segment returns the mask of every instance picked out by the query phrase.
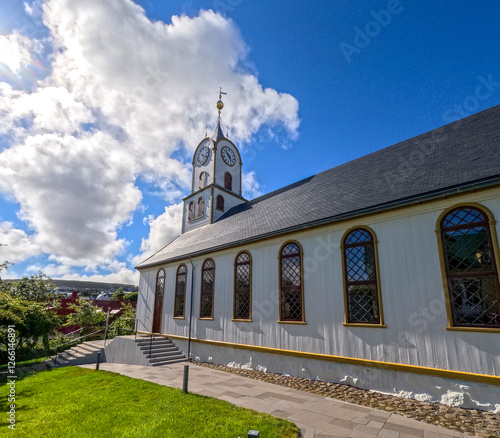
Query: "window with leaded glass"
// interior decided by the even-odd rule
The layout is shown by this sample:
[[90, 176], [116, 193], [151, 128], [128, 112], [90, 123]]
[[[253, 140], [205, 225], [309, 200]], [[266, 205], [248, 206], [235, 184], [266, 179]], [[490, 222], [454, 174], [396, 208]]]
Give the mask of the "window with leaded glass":
[[488, 217], [481, 209], [473, 207], [459, 207], [449, 212], [441, 221], [441, 235], [452, 321], [453, 325], [459, 327], [477, 327], [500, 328], [500, 290]]
[[186, 265], [182, 264], [177, 268], [176, 281], [173, 316], [176, 318], [183, 318], [185, 310], [186, 285], [187, 281], [187, 270]]
[[302, 272], [301, 249], [297, 243], [292, 242], [285, 245], [282, 249], [280, 255], [280, 291], [281, 295], [280, 304], [280, 321], [304, 321], [302, 286]]
[[202, 268], [202, 276], [201, 293], [200, 314], [200, 318], [213, 318], [213, 310], [214, 288], [214, 281], [215, 265], [213, 259], [208, 259], [203, 262]]
[[251, 260], [249, 252], [242, 252], [237, 257], [235, 263], [235, 278], [234, 301], [234, 306], [233, 319], [244, 320], [251, 320]]
[[374, 239], [372, 233], [366, 229], [362, 228], [358, 228], [350, 232], [345, 236], [343, 244], [344, 257], [345, 293], [347, 316], [347, 323], [370, 324], [381, 324], [381, 319], [378, 287]]

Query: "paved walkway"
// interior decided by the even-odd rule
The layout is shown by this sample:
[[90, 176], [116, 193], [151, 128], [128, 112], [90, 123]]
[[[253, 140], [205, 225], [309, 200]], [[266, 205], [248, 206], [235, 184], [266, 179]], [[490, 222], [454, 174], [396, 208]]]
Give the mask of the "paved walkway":
[[[359, 437], [366, 438], [384, 437], [389, 438], [434, 438], [471, 437], [471, 435], [465, 434], [386, 412], [308, 393], [191, 364], [189, 370], [189, 391], [195, 393], [224, 400], [242, 407], [266, 413], [292, 421], [301, 429], [301, 438]], [[137, 378], [172, 387], [182, 388], [184, 363], [154, 367], [105, 363], [101, 363], [100, 369], [116, 372], [133, 378]], [[96, 364], [82, 366], [93, 369]]]

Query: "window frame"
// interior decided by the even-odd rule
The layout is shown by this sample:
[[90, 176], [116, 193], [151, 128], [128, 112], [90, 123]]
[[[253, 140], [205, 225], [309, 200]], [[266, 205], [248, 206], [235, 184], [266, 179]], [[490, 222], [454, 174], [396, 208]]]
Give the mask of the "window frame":
[[[278, 257], [279, 262], [278, 267], [279, 291], [279, 302], [278, 319], [278, 323], [283, 324], [300, 324], [304, 325], [307, 324], [305, 317], [305, 308], [304, 285], [303, 258], [304, 252], [302, 246], [298, 241], [294, 240], [289, 240], [282, 244], [279, 250]], [[284, 293], [282, 285], [282, 269], [283, 271], [282, 262], [283, 259], [282, 254], [284, 249], [288, 244], [293, 244], [297, 245], [299, 249], [300, 263], [300, 279], [301, 301], [301, 320], [287, 320], [282, 318], [282, 313], [283, 293]]]
[[[201, 218], [204, 217], [205, 213], [205, 201], [203, 196], [201, 196], [197, 199], [196, 206], [196, 214], [195, 219]], [[200, 205], [202, 206], [201, 209], [201, 215], [200, 212]]]
[[477, 209], [485, 215], [487, 219], [487, 225], [489, 232], [489, 236], [492, 249], [492, 255], [495, 261], [494, 266], [496, 269], [496, 281], [500, 288], [500, 253], [498, 237], [496, 227], [496, 221], [491, 211], [484, 205], [474, 202], [468, 202], [466, 203], [459, 203], [445, 209], [440, 214], [436, 222], [436, 227], [435, 231], [437, 239], [440, 267], [446, 312], [447, 316], [447, 325], [446, 330], [451, 331], [486, 332], [495, 333], [500, 333], [500, 327], [462, 326], [455, 326], [453, 320], [453, 314], [450, 299], [450, 293], [448, 283], [448, 275], [445, 254], [445, 249], [443, 243], [443, 229], [442, 224], [447, 216], [453, 211], [458, 209], [467, 208]]
[[[173, 319], [185, 319], [186, 298], [187, 294], [187, 290], [188, 270], [186, 264], [182, 263], [178, 267], [176, 271], [176, 278], [174, 294], [174, 304], [172, 312]], [[185, 281], [183, 303], [183, 310], [181, 316], [176, 316], [175, 313], [178, 296], [179, 275], [185, 275]], [[184, 274], [179, 272], [183, 266], [185, 270]]]
[[[212, 258], [209, 257], [204, 260], [202, 264], [201, 270], [200, 287], [200, 299], [199, 320], [214, 320], [214, 314], [215, 280], [215, 271], [216, 267], [215, 262]], [[208, 294], [203, 292], [203, 276], [205, 269], [206, 271], [205, 264], [209, 261], [211, 261], [213, 265], [212, 272], [212, 288], [211, 292], [212, 300], [211, 316], [207, 317], [201, 315], [202, 309], [203, 296]]]
[[[190, 201], [188, 205], [188, 220], [189, 222], [194, 220], [196, 217], [196, 206], [194, 201]], [[191, 211], [191, 207], [192, 205], [192, 209]], [[192, 216], [191, 214], [192, 211]]]
[[[233, 177], [231, 173], [227, 171], [224, 174], [224, 187], [226, 190], [233, 191]], [[230, 187], [227, 187], [227, 176], [229, 176], [229, 182]]]
[[[220, 194], [219, 193], [216, 197], [216, 210], [224, 212], [225, 201], [223, 196]], [[219, 207], [219, 199], [222, 199], [222, 208]]]
[[[232, 321], [237, 322], [252, 322], [252, 285], [253, 261], [252, 256], [250, 252], [246, 250], [242, 250], [235, 256], [234, 263], [234, 272], [233, 279], [234, 277], [233, 298], [233, 317]], [[247, 254], [249, 258], [249, 293], [249, 319], [236, 318], [235, 314], [236, 306], [236, 299], [237, 289], [236, 284], [237, 276], [238, 258], [243, 254]]]
[[202, 189], [206, 188], [207, 179], [207, 175], [206, 171], [202, 171], [199, 173], [198, 182], [198, 190], [202, 190]]
[[[346, 230], [341, 239], [341, 251], [342, 273], [343, 285], [344, 307], [344, 326], [353, 327], [381, 328], [385, 328], [383, 306], [380, 272], [379, 266], [378, 243], [377, 235], [373, 229], [365, 225], [357, 225]], [[349, 247], [356, 247], [345, 243], [348, 236], [356, 230], [363, 230], [371, 234], [372, 240], [371, 244], [373, 247], [375, 270], [375, 280], [373, 283], [376, 288], [379, 319], [379, 323], [355, 322], [350, 322], [349, 312], [348, 287], [352, 283], [348, 281], [346, 257], [346, 249]]]
[[[159, 317], [158, 323], [159, 327], [159, 333], [161, 333], [161, 325], [163, 321], [164, 308], [165, 304], [165, 295], [166, 275], [166, 271], [162, 266], [157, 272], [155, 278], [155, 287], [153, 305], [152, 322], [152, 326], [151, 331], [152, 329], [152, 333], [156, 327], [155, 326], [156, 318], [155, 320], [156, 308], [156, 303], [160, 295], [161, 297], [161, 301]], [[160, 278], [162, 278], [162, 282], [159, 283]], [[161, 292], [159, 293], [160, 288]]]

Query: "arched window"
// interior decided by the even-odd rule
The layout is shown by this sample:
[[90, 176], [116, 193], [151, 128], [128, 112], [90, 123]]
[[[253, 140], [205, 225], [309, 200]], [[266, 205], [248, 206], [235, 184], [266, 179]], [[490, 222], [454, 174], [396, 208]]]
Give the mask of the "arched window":
[[205, 188], [206, 184], [206, 172], [204, 171], [202, 171], [199, 176], [199, 189], [201, 189]]
[[382, 324], [381, 307], [381, 298], [377, 278], [376, 253], [373, 234], [365, 228], [357, 228], [347, 233], [343, 241], [344, 271], [345, 279], [346, 323], [361, 324]]
[[493, 247], [498, 242], [493, 242], [488, 216], [482, 209], [471, 206], [454, 208], [444, 216], [440, 223], [442, 248], [447, 281], [449, 306], [449, 325], [460, 327], [477, 327], [500, 328], [500, 293], [499, 280]]
[[187, 277], [187, 270], [186, 265], [182, 264], [177, 268], [174, 305], [173, 318], [184, 318], [185, 306], [186, 289]]
[[202, 217], [204, 214], [204, 199], [203, 197], [199, 197], [197, 203], [197, 217]]
[[160, 333], [161, 328], [161, 324], [163, 304], [163, 300], [165, 281], [165, 271], [162, 267], [157, 273], [156, 280], [155, 295], [153, 315], [152, 332], [155, 333]]
[[240, 253], [235, 260], [235, 275], [233, 319], [238, 320], [251, 320], [251, 278], [252, 274], [251, 257], [249, 253], [245, 251]]
[[232, 175], [228, 172], [226, 172], [224, 176], [224, 188], [226, 188], [228, 190], [232, 190]]
[[215, 265], [213, 259], [206, 259], [202, 266], [201, 300], [200, 307], [200, 318], [213, 318], [214, 283]]
[[280, 321], [304, 322], [304, 316], [302, 286], [302, 266], [301, 251], [299, 243], [291, 242], [284, 245], [281, 250], [280, 255]]
[[192, 201], [189, 203], [188, 212], [188, 220], [190, 221], [194, 219], [195, 217], [195, 205], [194, 201]]
[[216, 200], [216, 209], [219, 210], [224, 211], [224, 197], [221, 195], [217, 195]]

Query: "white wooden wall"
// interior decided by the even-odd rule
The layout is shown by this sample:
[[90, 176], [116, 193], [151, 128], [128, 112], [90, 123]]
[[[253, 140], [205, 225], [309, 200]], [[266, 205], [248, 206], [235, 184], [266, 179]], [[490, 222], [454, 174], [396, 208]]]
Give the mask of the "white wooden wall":
[[[500, 188], [457, 198], [449, 199], [322, 227], [272, 239], [212, 254], [215, 264], [214, 321], [199, 320], [200, 281], [201, 265], [205, 257], [194, 258], [193, 336], [197, 338], [351, 357], [495, 375], [500, 375], [500, 333], [448, 331], [436, 234], [436, 221], [444, 209], [463, 202], [478, 202], [491, 210], [497, 221], [500, 220]], [[375, 231], [378, 242], [381, 288], [385, 328], [344, 327], [344, 300], [340, 243], [345, 230], [358, 225], [367, 225]], [[303, 246], [305, 311], [306, 325], [278, 324], [279, 250], [284, 241], [295, 239]], [[253, 281], [252, 287], [253, 323], [232, 322], [234, 260], [237, 253], [244, 249], [252, 253]], [[165, 265], [166, 279], [162, 333], [187, 336], [190, 304], [191, 266], [187, 260], [188, 274], [185, 320], [172, 319], [177, 264]], [[152, 310], [156, 273], [159, 268], [141, 270], [138, 316], [143, 322]]]

